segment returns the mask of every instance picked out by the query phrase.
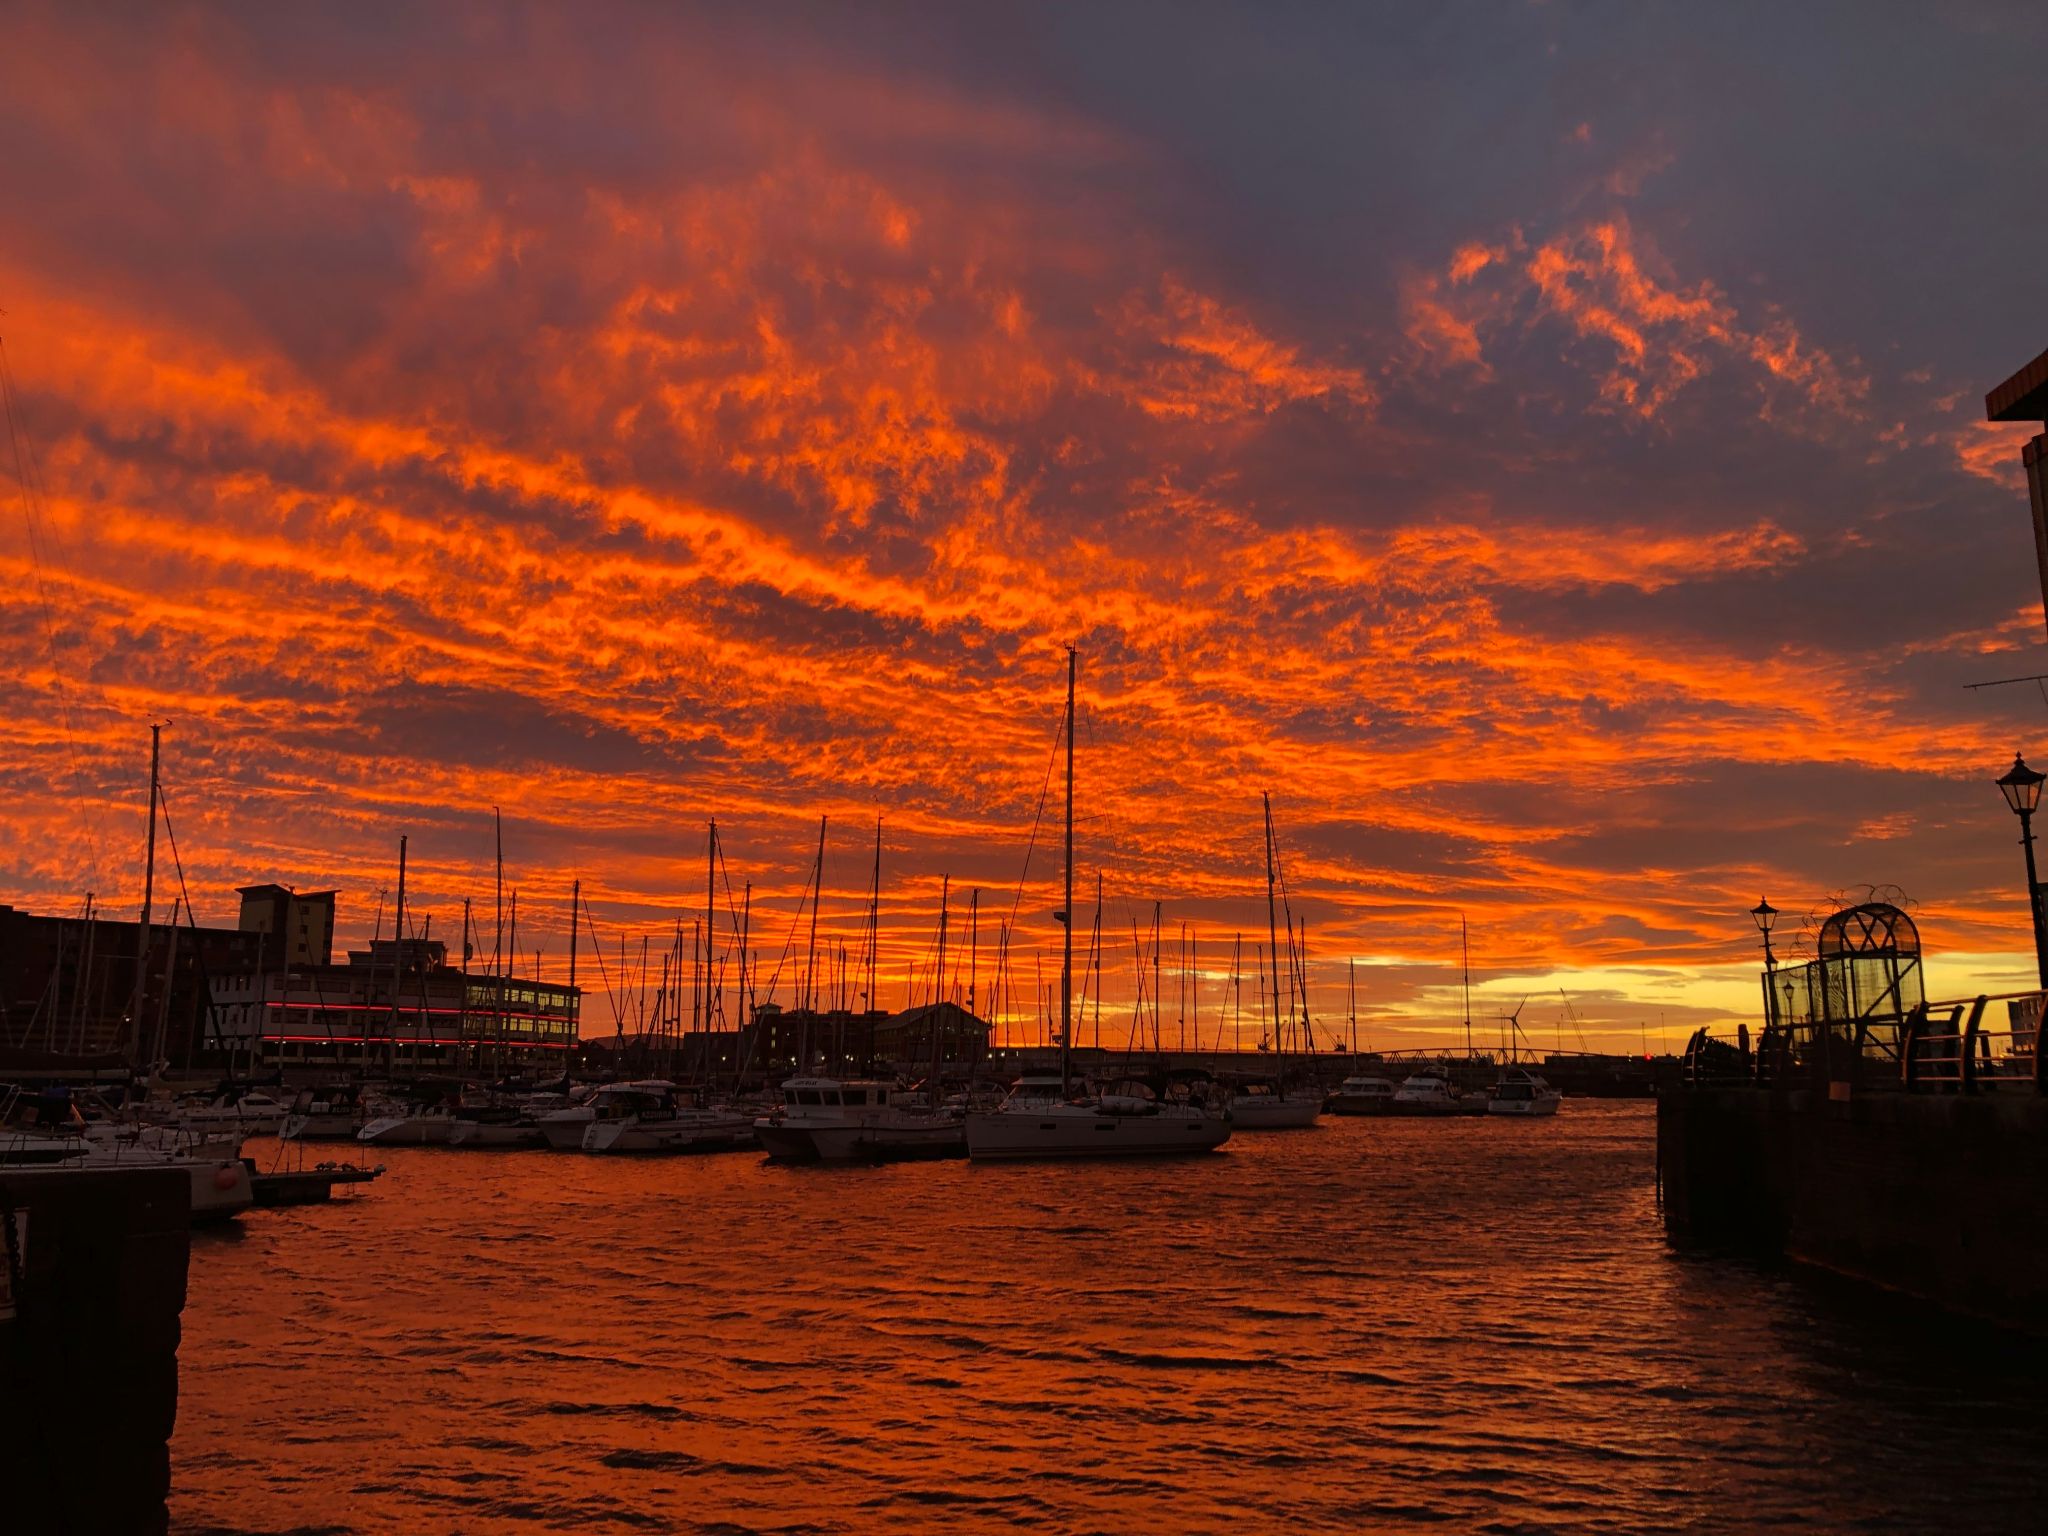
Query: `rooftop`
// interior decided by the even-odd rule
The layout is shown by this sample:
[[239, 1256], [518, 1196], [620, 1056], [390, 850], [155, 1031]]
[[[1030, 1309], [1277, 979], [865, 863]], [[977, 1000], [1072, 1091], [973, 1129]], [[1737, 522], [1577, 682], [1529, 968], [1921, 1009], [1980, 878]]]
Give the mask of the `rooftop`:
[[1987, 419], [1993, 421], [2048, 422], [2048, 352], [2043, 352], [1986, 395]]

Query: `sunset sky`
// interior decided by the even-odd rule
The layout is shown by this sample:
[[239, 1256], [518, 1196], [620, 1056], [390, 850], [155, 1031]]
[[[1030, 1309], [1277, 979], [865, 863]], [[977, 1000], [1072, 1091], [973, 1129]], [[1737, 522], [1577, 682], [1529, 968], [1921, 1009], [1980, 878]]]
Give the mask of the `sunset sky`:
[[2027, 429], [1983, 422], [1983, 393], [2048, 345], [2040, 86], [2048, 13], [2023, 5], [1221, 7], [357, 6], [240, 8], [7, 6], [0, 62], [0, 321], [32, 486], [0, 518], [0, 901], [40, 910], [138, 910], [150, 720], [164, 720], [167, 803], [200, 919], [232, 923], [237, 884], [341, 888], [341, 938], [365, 939], [407, 833], [413, 910], [450, 936], [467, 894], [490, 908], [493, 805], [501, 807], [524, 948], [563, 973], [570, 883], [580, 876], [610, 952], [703, 909], [705, 820], [714, 815], [774, 964], [828, 816], [822, 931], [855, 944], [880, 814], [888, 1004], [931, 944], [941, 877], [982, 892], [983, 960], [1014, 907], [1013, 965], [1057, 974], [1052, 825], [1018, 885], [1054, 742], [1067, 644], [1081, 651], [1077, 861], [1084, 937], [1098, 870], [1108, 890], [1106, 1037], [1129, 1029], [1133, 932], [1164, 902], [1168, 1035], [1179, 924], [1196, 928], [1205, 1036], [1224, 1001], [1233, 933], [1264, 939], [1259, 792], [1270, 790], [1321, 1019], [1342, 1019], [1349, 957], [1371, 1044], [1436, 1040], [1458, 1020], [1458, 913], [1469, 917], [1478, 1026], [1533, 993], [1522, 1023], [1553, 1044], [1566, 988], [1596, 1043], [1631, 1047], [1753, 1009], [1758, 896], [1800, 918], [1875, 883], [1912, 898], [1937, 995], [2025, 985], [2031, 970], [2017, 829], [1991, 782], [2021, 749], [2048, 760], [2044, 693], [1963, 685], [2048, 670], [2019, 449]]

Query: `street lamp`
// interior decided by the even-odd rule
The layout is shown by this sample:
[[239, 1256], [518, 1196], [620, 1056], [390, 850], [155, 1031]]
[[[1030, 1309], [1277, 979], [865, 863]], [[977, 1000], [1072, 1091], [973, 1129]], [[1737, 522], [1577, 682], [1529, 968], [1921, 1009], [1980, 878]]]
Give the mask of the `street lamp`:
[[2044, 782], [2048, 782], [2048, 777], [2027, 767], [2022, 757], [2017, 753], [2012, 768], [1996, 782], [2008, 805], [2019, 818], [2022, 829], [2021, 843], [2025, 852], [2030, 911], [2040, 984], [2048, 991], [2048, 937], [2044, 937], [2044, 928], [2040, 887], [2037, 878], [2030, 819], [2039, 803]]
[[1760, 899], [1758, 906], [1752, 909], [1750, 914], [1763, 937], [1767, 970], [1775, 970], [1775, 957], [1771, 947], [1770, 934], [1778, 913], [1767, 901]]
[[1761, 897], [1759, 903], [1750, 913], [1763, 939], [1766, 967], [1763, 993], [1766, 1005], [1765, 1018], [1767, 1027], [1778, 1022], [1776, 999], [1769, 978], [1775, 971], [1775, 956], [1771, 946], [1770, 933], [1779, 912]]

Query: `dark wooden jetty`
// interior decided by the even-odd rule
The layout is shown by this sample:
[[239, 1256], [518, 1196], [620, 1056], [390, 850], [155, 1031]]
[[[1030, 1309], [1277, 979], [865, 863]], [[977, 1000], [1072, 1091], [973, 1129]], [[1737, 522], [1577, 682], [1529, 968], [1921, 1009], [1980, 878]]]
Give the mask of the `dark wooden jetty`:
[[284, 1206], [323, 1203], [331, 1200], [336, 1185], [361, 1185], [373, 1182], [383, 1174], [384, 1166], [368, 1167], [339, 1163], [323, 1163], [314, 1167], [270, 1172], [260, 1171], [253, 1159], [243, 1158], [245, 1165], [249, 1168], [255, 1204], [261, 1206]]

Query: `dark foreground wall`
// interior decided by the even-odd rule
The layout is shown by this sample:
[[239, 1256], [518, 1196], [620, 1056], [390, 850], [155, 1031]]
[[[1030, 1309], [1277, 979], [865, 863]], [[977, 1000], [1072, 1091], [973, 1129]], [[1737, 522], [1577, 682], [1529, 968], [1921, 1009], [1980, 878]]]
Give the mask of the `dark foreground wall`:
[[1729, 1089], [1675, 1090], [1659, 1098], [1658, 1161], [1667, 1227], [1683, 1239], [1777, 1253], [2016, 1328], [2048, 1334], [2048, 1101], [2028, 1091], [1970, 1096], [1876, 1092], [1838, 1103], [1810, 1090]]
[[167, 1528], [169, 1445], [177, 1403], [177, 1357], [189, 1248], [189, 1175], [181, 1169], [137, 1169], [84, 1173], [0, 1171], [0, 1224], [14, 1211], [26, 1212], [14, 1317], [0, 1321], [0, 1528], [38, 1534], [162, 1532]]

